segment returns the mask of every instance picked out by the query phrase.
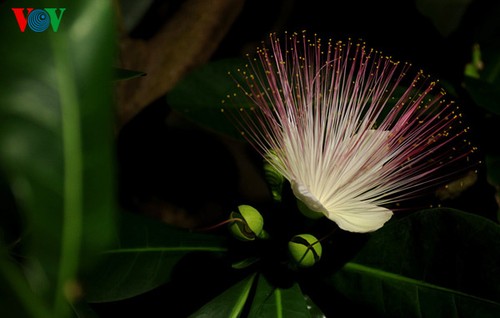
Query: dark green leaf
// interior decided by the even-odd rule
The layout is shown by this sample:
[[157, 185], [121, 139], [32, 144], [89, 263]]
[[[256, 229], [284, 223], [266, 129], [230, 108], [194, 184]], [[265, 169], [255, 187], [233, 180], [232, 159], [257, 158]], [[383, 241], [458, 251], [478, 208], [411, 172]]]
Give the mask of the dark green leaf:
[[350, 299], [353, 303], [366, 305], [374, 315], [386, 317], [497, 317], [500, 312], [500, 226], [482, 217], [450, 209], [433, 209], [422, 211], [392, 222], [373, 234], [368, 242], [358, 255], [341, 270], [332, 276], [330, 282], [336, 291]]
[[254, 281], [257, 274], [253, 274], [237, 283], [205, 305], [189, 317], [205, 317], [209, 318], [216, 317], [222, 317], [235, 318], [240, 316], [249, 296]]
[[73, 309], [77, 318], [99, 318], [98, 314], [86, 303], [84, 302], [79, 302], [75, 304], [73, 304]]
[[[470, 62], [466, 66], [465, 71], [464, 86], [476, 104], [494, 114], [500, 115], [500, 46], [495, 38], [493, 41], [484, 39], [476, 44], [472, 47], [472, 57]], [[499, 19], [495, 18], [496, 22]]]
[[442, 35], [447, 36], [457, 29], [464, 14], [471, 0], [442, 0], [438, 1], [426, 0], [416, 0], [416, 4], [419, 11], [431, 20], [435, 26]]
[[[476, 25], [472, 29], [466, 31], [472, 31], [474, 41], [481, 44], [481, 49], [485, 54], [482, 55], [488, 55], [488, 49], [485, 50], [485, 45], [490, 45], [498, 47], [499, 44], [498, 37], [500, 30], [500, 20], [497, 18], [500, 14], [500, 3], [496, 1], [486, 2], [476, 2], [475, 6], [471, 7], [471, 13], [477, 15]], [[485, 57], [485, 62], [489, 58]], [[486, 63], [486, 67], [491, 63]], [[494, 58], [499, 58], [498, 55]], [[494, 54], [490, 56], [494, 57]]]
[[[235, 93], [242, 94], [238, 89], [235, 81], [227, 72], [236, 73], [237, 68], [243, 68], [245, 64], [244, 59], [227, 59], [209, 63], [189, 74], [186, 78], [179, 82], [176, 86], [167, 96], [167, 100], [172, 108], [189, 119], [204, 127], [236, 138], [241, 139], [241, 135], [229, 118], [227, 112], [221, 112], [221, 107], [235, 108], [244, 107], [244, 102], [237, 104], [232, 104], [231, 100], [227, 100], [227, 95], [231, 95]], [[224, 105], [222, 100], [225, 100]]]
[[487, 169], [488, 181], [493, 185], [500, 187], [500, 155], [487, 155], [486, 158], [486, 165]]
[[312, 318], [325, 318], [326, 316], [323, 312], [312, 300], [309, 296], [305, 296], [305, 300], [306, 302], [307, 308], [311, 317]]
[[17, 265], [14, 260], [9, 257], [7, 250], [0, 241], [0, 308], [3, 313], [17, 313], [17, 317], [25, 317], [48, 318], [53, 317], [50, 313], [49, 308], [33, 291], [28, 284], [24, 276]]
[[255, 295], [250, 311], [249, 317], [255, 318], [262, 317], [275, 317], [279, 318], [286, 317], [311, 317], [310, 313], [307, 306], [305, 298], [298, 284], [294, 283], [291, 287], [287, 288], [278, 287], [271, 285], [265, 277], [261, 275], [259, 278]]
[[494, 85], [481, 79], [478, 79], [466, 76], [464, 80], [465, 88], [469, 93], [472, 99], [481, 107], [497, 115], [500, 115], [500, 87]]
[[500, 45], [497, 41], [492, 45], [485, 45], [481, 46], [483, 63], [483, 68], [480, 75], [482, 79], [492, 84], [497, 88], [497, 93], [500, 88]]
[[496, 155], [492, 154], [490, 155], [486, 155], [487, 178], [488, 182], [495, 188], [496, 192], [495, 197], [496, 195], [497, 204], [499, 204], [497, 211], [497, 220], [500, 221], [500, 155], [496, 154]]
[[116, 244], [116, 248], [105, 252], [100, 264], [92, 274], [85, 279], [86, 300], [90, 302], [106, 302], [119, 300], [132, 297], [148, 291], [168, 281], [171, 277], [171, 272], [183, 257], [192, 252], [226, 252], [225, 240], [221, 237], [191, 232], [166, 225], [158, 221], [139, 215], [124, 213], [121, 220], [120, 235]]
[[[0, 87], [0, 165], [15, 196], [15, 200], [27, 223], [25, 239], [21, 243], [24, 248], [25, 272], [31, 287], [46, 303], [53, 317], [67, 317], [72, 310], [66, 301], [79, 297], [79, 287], [76, 279], [80, 271], [92, 264], [96, 253], [108, 246], [113, 235], [115, 203], [112, 164], [113, 134], [112, 127], [111, 68], [113, 56], [113, 17], [111, 5], [108, 1], [68, 1], [57, 4], [33, 0], [28, 5], [33, 8], [65, 7], [57, 33], [50, 27], [44, 32], [33, 32], [28, 25], [25, 32], [21, 32], [11, 9], [3, 6], [0, 12], [0, 35], [2, 39], [0, 72], [4, 75]], [[14, 285], [12, 295], [22, 296]], [[23, 7], [27, 3], [10, 5]]]

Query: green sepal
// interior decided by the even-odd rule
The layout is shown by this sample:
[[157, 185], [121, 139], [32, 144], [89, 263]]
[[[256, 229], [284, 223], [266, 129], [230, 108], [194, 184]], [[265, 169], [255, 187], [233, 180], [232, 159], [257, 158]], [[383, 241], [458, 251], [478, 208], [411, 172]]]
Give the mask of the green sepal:
[[317, 238], [310, 234], [301, 234], [295, 236], [289, 241], [288, 246], [290, 257], [293, 264], [295, 266], [302, 268], [310, 267], [314, 265], [321, 259], [322, 253], [322, 248], [321, 244]]

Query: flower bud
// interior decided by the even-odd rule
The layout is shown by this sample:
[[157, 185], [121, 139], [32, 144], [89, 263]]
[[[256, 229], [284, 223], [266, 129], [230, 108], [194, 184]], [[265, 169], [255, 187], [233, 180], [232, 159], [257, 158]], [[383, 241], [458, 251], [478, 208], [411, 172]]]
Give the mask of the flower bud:
[[238, 239], [244, 241], [250, 241], [255, 240], [256, 237], [261, 237], [265, 236], [265, 231], [263, 231], [263, 223], [264, 223], [262, 215], [254, 208], [248, 205], [239, 205], [238, 208], [238, 212], [231, 212], [230, 219], [239, 219], [243, 221], [234, 221], [229, 224], [229, 228], [232, 234]]
[[304, 268], [306, 267], [310, 267], [317, 263], [320, 259], [322, 254], [322, 247], [320, 242], [313, 235], [307, 234], [302, 234], [294, 236], [289, 242], [288, 245], [289, 252], [291, 259], [296, 266]]

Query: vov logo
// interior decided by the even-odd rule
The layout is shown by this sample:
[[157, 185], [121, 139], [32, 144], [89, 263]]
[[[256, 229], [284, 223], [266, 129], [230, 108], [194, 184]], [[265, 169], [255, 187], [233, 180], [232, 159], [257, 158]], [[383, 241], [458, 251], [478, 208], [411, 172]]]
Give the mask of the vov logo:
[[27, 25], [33, 32], [43, 32], [51, 26], [53, 31], [57, 32], [64, 13], [67, 8], [46, 8], [42, 9], [24, 8], [11, 8], [17, 21], [19, 28], [21, 32], [25, 32]]

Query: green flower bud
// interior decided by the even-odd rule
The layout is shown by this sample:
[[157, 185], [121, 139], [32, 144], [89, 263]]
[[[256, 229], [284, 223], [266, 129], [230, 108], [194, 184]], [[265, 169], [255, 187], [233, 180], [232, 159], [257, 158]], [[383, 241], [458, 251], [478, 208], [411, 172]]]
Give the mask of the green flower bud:
[[229, 224], [229, 229], [234, 236], [238, 239], [244, 241], [250, 241], [255, 240], [256, 237], [264, 238], [266, 234], [263, 230], [263, 225], [264, 221], [262, 215], [254, 208], [248, 205], [239, 205], [238, 208], [238, 212], [231, 212], [230, 219], [240, 219], [244, 222], [238, 221], [234, 221]]
[[322, 247], [320, 242], [313, 235], [307, 234], [302, 234], [294, 236], [289, 242], [288, 245], [289, 252], [291, 259], [296, 266], [304, 268], [306, 267], [310, 267], [317, 263], [320, 259], [322, 254]]

